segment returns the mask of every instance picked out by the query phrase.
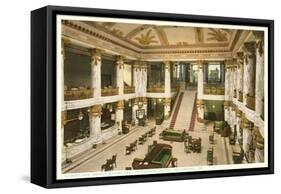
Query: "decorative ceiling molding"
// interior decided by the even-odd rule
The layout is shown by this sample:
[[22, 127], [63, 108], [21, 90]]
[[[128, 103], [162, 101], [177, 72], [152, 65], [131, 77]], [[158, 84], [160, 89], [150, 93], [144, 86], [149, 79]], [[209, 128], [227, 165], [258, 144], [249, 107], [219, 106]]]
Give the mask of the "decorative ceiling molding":
[[[236, 35], [230, 43], [205, 43], [197, 44], [163, 45], [139, 46], [136, 44], [132, 44], [132, 41], [128, 42], [125, 38], [114, 34], [109, 30], [102, 29], [98, 28], [93, 28], [94, 24], [90, 25], [84, 22], [76, 21], [64, 21], [62, 26], [63, 28], [62, 32], [64, 37], [69, 38], [76, 41], [84, 42], [85, 45], [91, 45], [91, 47], [99, 47], [105, 50], [111, 50], [116, 53], [119, 53], [123, 55], [127, 55], [132, 58], [142, 58], [146, 59], [151, 57], [151, 55], [163, 55], [173, 57], [173, 56], [182, 57], [192, 55], [203, 55], [207, 57], [213, 58], [220, 57], [223, 55], [229, 55], [232, 51], [232, 50], [240, 36], [241, 32], [237, 33], [236, 31], [232, 34]], [[166, 33], [164, 36], [160, 30], [162, 38], [161, 44], [167, 44], [167, 36], [165, 39]], [[231, 42], [231, 46], [229, 45]]]
[[168, 39], [166, 34], [163, 29], [156, 26], [154, 26], [154, 28], [159, 38], [161, 45], [166, 45], [164, 46], [169, 45]]
[[145, 46], [149, 45], [153, 43], [158, 43], [158, 41], [157, 41], [155, 36], [151, 34], [152, 30], [153, 29], [149, 29], [146, 33], [142, 33], [137, 37], [135, 37], [135, 41], [136, 39], [139, 43], [140, 44], [143, 46]]
[[196, 27], [194, 28], [195, 32], [195, 39], [196, 43], [203, 43], [204, 41], [204, 36], [202, 28]]
[[140, 32], [150, 27], [150, 25], [144, 24], [145, 25], [141, 25], [137, 27], [133, 30], [128, 33], [125, 37], [125, 38], [130, 40], [131, 39]]

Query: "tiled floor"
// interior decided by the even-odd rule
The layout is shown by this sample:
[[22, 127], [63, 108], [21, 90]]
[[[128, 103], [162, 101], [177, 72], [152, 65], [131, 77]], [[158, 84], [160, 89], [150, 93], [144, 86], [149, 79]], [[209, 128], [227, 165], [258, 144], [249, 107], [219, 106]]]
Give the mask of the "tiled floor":
[[[85, 154], [81, 159], [77, 159], [71, 166], [63, 170], [65, 173], [89, 172], [96, 172], [101, 170], [101, 165], [105, 163], [107, 159], [111, 159], [112, 155], [117, 154], [117, 167], [113, 170], [125, 170], [126, 167], [131, 167], [134, 158], [144, 158], [148, 149], [148, 145], [152, 144], [154, 140], [160, 143], [164, 143], [172, 145], [172, 156], [178, 158], [178, 167], [207, 166], [207, 150], [212, 146], [214, 150], [214, 159], [213, 164], [215, 165], [232, 164], [232, 150], [229, 144], [228, 138], [221, 137], [219, 134], [214, 134], [215, 144], [209, 144], [209, 135], [213, 133], [213, 122], [203, 124], [195, 121], [194, 131], [187, 131], [194, 138], [202, 138], [202, 149], [201, 153], [186, 153], [184, 150], [184, 142], [173, 142], [160, 140], [159, 135], [161, 131], [170, 126], [172, 117], [175, 111], [173, 109], [172, 115], [169, 120], [165, 120], [161, 125], [156, 127], [156, 134], [148, 139], [143, 145], [138, 145], [137, 150], [129, 155], [125, 155], [125, 148], [145, 133], [155, 126], [155, 122], [153, 121], [148, 122], [147, 126], [143, 127], [137, 127], [128, 134], [116, 137], [107, 142], [107, 144], [100, 145], [98, 149]], [[196, 93], [195, 91], [185, 91], [177, 117], [174, 129], [179, 130], [188, 130], [192, 112], [193, 104]]]
[[[173, 148], [172, 152], [173, 152], [172, 156], [178, 158], [178, 167], [198, 166], [207, 165], [206, 155], [207, 151], [210, 146], [209, 141], [209, 136], [212, 132], [212, 124], [207, 125], [205, 130], [202, 131], [198, 130], [188, 133], [194, 137], [202, 137], [202, 153], [190, 153], [188, 154], [184, 152], [184, 144], [181, 142], [174, 142], [159, 140], [159, 133], [165, 128], [162, 126], [157, 126], [156, 135], [147, 139], [149, 140], [142, 145], [139, 145], [136, 151], [129, 155], [125, 155], [125, 147], [135, 140], [140, 136], [148, 131], [154, 124], [150, 123], [149, 126], [143, 127], [138, 127], [135, 132], [108, 147], [103, 151], [95, 155], [72, 170], [68, 171], [68, 173], [85, 172], [93, 172], [100, 171], [101, 165], [105, 163], [106, 159], [109, 159], [113, 154], [117, 154], [117, 166], [114, 170], [123, 170], [127, 167], [130, 167], [132, 162], [135, 157], [143, 158], [147, 152], [147, 147], [155, 140], [159, 142], [170, 144]], [[226, 155], [226, 148], [224, 143], [225, 139], [216, 134], [215, 133], [214, 155], [214, 165], [219, 164], [226, 164], [230, 162], [229, 156]], [[198, 128], [198, 123], [196, 123], [195, 128]]]

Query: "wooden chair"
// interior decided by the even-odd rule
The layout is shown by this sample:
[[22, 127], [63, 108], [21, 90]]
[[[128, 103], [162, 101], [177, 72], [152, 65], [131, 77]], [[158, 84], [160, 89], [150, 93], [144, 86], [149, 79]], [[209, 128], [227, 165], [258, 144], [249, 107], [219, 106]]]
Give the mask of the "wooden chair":
[[213, 147], [212, 147], [208, 149], [207, 152], [207, 164], [209, 165], [213, 165]]
[[152, 131], [150, 130], [148, 133], [148, 137], [152, 137], [153, 135]]
[[139, 137], [138, 142], [140, 143], [138, 144], [143, 144], [144, 142], [144, 138], [143, 137]]
[[156, 126], [151, 129], [152, 135], [152, 136], [156, 134]]
[[132, 154], [130, 153], [134, 151], [132, 146], [130, 145], [131, 146], [126, 146], [126, 149], [125, 154], [127, 155]]
[[114, 164], [116, 168], [117, 166], [116, 160], [117, 158], [117, 154], [116, 154], [112, 156], [111, 160], [112, 166]]
[[113, 167], [111, 159], [108, 159], [105, 164], [104, 163], [101, 167], [101, 171], [108, 171], [113, 170]]
[[210, 144], [214, 144], [214, 134], [211, 134], [209, 137], [209, 142]]
[[171, 162], [172, 167], [177, 167], [177, 163], [178, 159], [177, 158], [173, 158], [172, 157]]

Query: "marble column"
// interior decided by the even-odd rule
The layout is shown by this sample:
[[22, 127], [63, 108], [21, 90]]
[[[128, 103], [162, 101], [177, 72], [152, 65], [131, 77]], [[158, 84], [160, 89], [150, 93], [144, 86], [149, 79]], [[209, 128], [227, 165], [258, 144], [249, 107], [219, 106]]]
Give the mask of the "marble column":
[[95, 105], [91, 107], [90, 108], [90, 113], [89, 117], [90, 127], [90, 137], [93, 144], [98, 144], [102, 142], [101, 129], [101, 122], [102, 106], [100, 105]]
[[244, 91], [245, 99], [246, 97], [247, 96], [254, 97], [255, 95], [255, 69], [256, 59], [255, 55], [256, 51], [255, 46], [255, 42], [253, 41], [249, 42], [245, 42], [243, 47], [245, 60], [244, 71], [245, 69], [244, 86], [245, 87]]
[[170, 116], [171, 110], [171, 98], [165, 98], [164, 101], [164, 116], [165, 120], [168, 120]]
[[241, 134], [240, 133], [241, 120], [243, 119], [241, 119], [242, 115], [242, 111], [238, 109], [238, 106], [236, 110], [236, 114], [237, 122], [236, 120], [237, 123], [236, 128], [237, 132], [237, 136], [236, 140], [237, 142], [235, 143], [239, 144], [239, 140], [243, 139], [242, 138]]
[[138, 121], [136, 117], [136, 112], [138, 109], [138, 98], [136, 98], [133, 100], [132, 109], [132, 118], [136, 125], [138, 124]]
[[201, 100], [198, 99], [196, 103], [197, 105], [197, 118], [198, 122], [203, 123], [204, 121], [204, 102], [205, 101]]
[[116, 61], [116, 75], [117, 83], [117, 87], [119, 91], [118, 92], [119, 95], [123, 95], [124, 93], [124, 57], [122, 56], [117, 56]]
[[256, 85], [255, 92], [256, 94], [255, 112], [258, 117], [262, 117], [260, 116], [263, 115], [264, 107], [264, 32], [260, 31], [253, 31], [253, 33], [256, 39], [256, 79]]
[[142, 99], [143, 105], [143, 109], [145, 110], [146, 120], [147, 118], [147, 99], [148, 98], [144, 97]]
[[63, 152], [64, 148], [64, 126], [66, 125], [67, 117], [67, 111], [61, 111], [61, 147]]
[[91, 85], [94, 91], [94, 97], [101, 97], [101, 51], [98, 49], [90, 49], [91, 59]]
[[140, 81], [138, 81], [142, 84], [140, 85], [141, 87], [141, 92], [140, 96], [143, 97], [145, 97], [147, 92], [147, 63], [144, 61], [142, 61], [141, 66], [141, 72]]
[[229, 124], [231, 128], [232, 134], [234, 131], [235, 125], [237, 124], [236, 121], [237, 121], [236, 114], [236, 108], [237, 108], [235, 104], [232, 103], [230, 115], [230, 123]]
[[224, 120], [229, 123], [230, 121], [230, 111], [231, 101], [224, 101]]
[[225, 69], [224, 67], [225, 71], [225, 101], [230, 101], [231, 99], [231, 90], [230, 92], [231, 88], [231, 71], [230, 67], [231, 63], [230, 60], [226, 60], [224, 63], [225, 65]]
[[197, 93], [197, 97], [198, 99], [202, 99], [203, 97], [203, 81], [204, 83], [203, 78], [203, 65], [204, 61], [200, 60], [198, 62], [197, 60], [198, 70], [198, 80]]
[[256, 126], [254, 126], [253, 133], [253, 139], [255, 147], [255, 158], [254, 158], [256, 163], [259, 163], [264, 162], [264, 139], [260, 133], [259, 128]]
[[237, 98], [238, 94], [237, 89], [237, 82], [238, 72], [237, 63], [236, 59], [233, 59], [233, 72], [234, 70], [233, 74], [234, 72], [233, 79], [233, 98]]
[[133, 84], [135, 88], [135, 92], [136, 96], [139, 96], [140, 95], [139, 82], [139, 73], [140, 69], [139, 65], [139, 61], [135, 61], [133, 65]]
[[124, 117], [123, 113], [124, 107], [124, 101], [122, 100], [117, 102], [116, 111], [116, 122], [118, 126], [118, 130], [121, 131], [122, 131], [122, 122]]
[[142, 61], [135, 61], [134, 66], [133, 64], [134, 82], [135, 92], [137, 97], [142, 97], [146, 96], [147, 80], [147, 66], [146, 62]]
[[[244, 74], [244, 54], [243, 52], [239, 52], [235, 55], [237, 55], [237, 62], [238, 72], [237, 85], [238, 95], [238, 99], [239, 101], [243, 102], [243, 90], [244, 86], [243, 88]], [[242, 98], [239, 100], [240, 93], [241, 95], [242, 93]]]
[[63, 106], [64, 102], [64, 86], [65, 88], [64, 83], [64, 70], [65, 54], [65, 40], [63, 39], [61, 39], [61, 71], [60, 69], [61, 73], [61, 103]]
[[171, 80], [170, 75], [171, 65], [170, 61], [166, 61], [164, 62], [165, 66], [165, 95], [166, 97], [170, 96], [171, 90]]
[[243, 149], [246, 157], [250, 163], [254, 161], [254, 157], [253, 140], [253, 136], [252, 131], [253, 127], [253, 123], [246, 118], [244, 114], [243, 118], [243, 126], [242, 124], [243, 130]]

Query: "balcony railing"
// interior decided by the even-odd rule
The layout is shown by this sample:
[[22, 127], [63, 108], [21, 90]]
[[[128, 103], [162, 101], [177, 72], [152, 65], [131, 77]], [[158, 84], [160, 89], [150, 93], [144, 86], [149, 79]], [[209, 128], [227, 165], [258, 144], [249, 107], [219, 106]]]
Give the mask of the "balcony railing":
[[246, 95], [246, 107], [252, 110], [255, 110], [255, 97], [253, 96]]
[[125, 87], [124, 90], [124, 94], [136, 93], [135, 92], [135, 87]]
[[79, 100], [84, 99], [91, 98], [93, 97], [93, 93], [94, 93], [93, 89], [85, 89], [73, 88], [69, 90], [65, 90], [64, 93], [64, 98], [66, 101], [73, 100]]
[[238, 100], [239, 102], [243, 102], [243, 95], [242, 91], [239, 91], [238, 94]]
[[224, 90], [224, 86], [218, 85], [204, 85], [204, 89], [203, 90], [204, 94], [209, 95], [224, 95], [225, 91]]
[[165, 88], [159, 87], [149, 87], [151, 88], [147, 88], [147, 92], [152, 93], [164, 93], [165, 92]]
[[238, 90], [234, 89], [234, 93], [233, 98], [237, 98], [237, 91]]
[[101, 89], [101, 96], [111, 96], [118, 95], [118, 88], [105, 88]]

